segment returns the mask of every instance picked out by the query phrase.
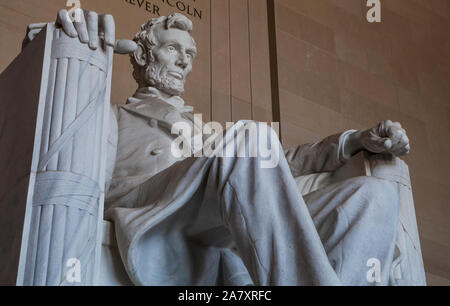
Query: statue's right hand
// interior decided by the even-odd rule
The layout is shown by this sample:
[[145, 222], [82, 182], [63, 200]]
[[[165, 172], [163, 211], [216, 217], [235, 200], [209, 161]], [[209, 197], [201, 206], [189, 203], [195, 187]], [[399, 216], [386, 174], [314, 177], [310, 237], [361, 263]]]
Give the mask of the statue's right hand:
[[75, 9], [73, 19], [66, 9], [59, 10], [57, 17], [56, 25], [62, 27], [63, 31], [69, 36], [74, 38], [78, 36], [82, 43], [87, 43], [91, 49], [95, 50], [100, 47], [100, 43], [103, 39], [105, 46], [113, 47], [116, 53], [125, 54], [133, 52], [137, 49], [136, 43], [130, 40], [115, 40], [115, 24], [113, 16], [108, 14], [101, 14], [91, 11], [84, 11], [79, 8]]

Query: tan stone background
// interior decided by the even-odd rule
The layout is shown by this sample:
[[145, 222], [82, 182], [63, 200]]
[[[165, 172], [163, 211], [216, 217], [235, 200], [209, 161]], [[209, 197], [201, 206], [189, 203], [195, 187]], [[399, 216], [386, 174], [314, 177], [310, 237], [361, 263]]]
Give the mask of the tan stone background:
[[[450, 133], [450, 0], [382, 0], [382, 24], [370, 24], [365, 20], [366, 11], [365, 0], [275, 0], [282, 140], [286, 146], [315, 141], [329, 135], [351, 128], [369, 127], [385, 119], [399, 120], [408, 129], [413, 148], [411, 154], [406, 159], [410, 167], [423, 252], [429, 284], [450, 284], [450, 162], [446, 155], [450, 153], [449, 139]], [[203, 120], [232, 121], [243, 119], [273, 121], [272, 109], [266, 0], [181, 0], [202, 12], [202, 19], [190, 17], [194, 22], [194, 34], [200, 51], [191, 77], [186, 88], [185, 100], [203, 114]], [[0, 0], [0, 71], [4, 70], [19, 52], [27, 23], [54, 21], [58, 9], [65, 7], [66, 0]], [[156, 16], [137, 4], [131, 5], [124, 0], [81, 0], [82, 8], [113, 14], [116, 20], [118, 38], [131, 38], [147, 19]], [[122, 103], [136, 90], [128, 57], [115, 55], [112, 103]], [[178, 11], [159, 0], [149, 0], [151, 5], [156, 4], [163, 15]]]
[[406, 128], [411, 139], [412, 149], [410, 156], [405, 158], [410, 168], [424, 259], [429, 283], [450, 285], [450, 84], [450, 0], [382, 0], [382, 23], [370, 25], [365, 18], [367, 10], [364, 0], [275, 0], [276, 8], [280, 87], [281, 131], [286, 145], [315, 141], [333, 133], [351, 128], [369, 127], [382, 120], [390, 119], [400, 121]]

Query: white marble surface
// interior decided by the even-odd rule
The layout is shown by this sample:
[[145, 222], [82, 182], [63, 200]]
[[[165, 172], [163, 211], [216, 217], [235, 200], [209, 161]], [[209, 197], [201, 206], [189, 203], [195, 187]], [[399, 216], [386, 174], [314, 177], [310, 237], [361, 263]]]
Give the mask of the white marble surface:
[[[16, 233], [7, 239], [18, 240], [22, 247], [16, 247], [9, 252], [20, 251], [20, 255], [12, 256], [19, 264], [6, 260], [1, 264], [9, 264], [17, 275], [12, 277], [18, 285], [29, 285], [94, 284], [99, 270], [102, 228], [106, 161], [106, 144], [109, 125], [111, 69], [112, 65], [112, 48], [92, 50], [86, 45], [80, 44], [78, 38], [70, 38], [53, 24], [47, 24], [34, 40], [28, 43], [11, 70], [7, 70], [1, 80], [1, 94], [6, 95], [2, 121], [2, 153], [3, 170], [6, 175], [2, 177], [2, 192], [13, 187], [18, 179], [31, 178], [22, 192], [15, 190], [13, 197], [22, 196], [25, 200], [15, 203], [9, 198], [10, 202], [1, 205], [18, 205], [13, 208], [5, 207], [6, 214], [12, 221], [4, 221], [5, 227], [10, 223], [19, 222], [24, 224], [23, 229], [15, 226]], [[67, 263], [75, 261], [80, 264], [81, 272], [75, 283], [66, 276], [71, 267]], [[20, 172], [13, 167], [26, 167]], [[3, 148], [11, 147], [9, 153]], [[2, 248], [8, 244], [2, 242]]]

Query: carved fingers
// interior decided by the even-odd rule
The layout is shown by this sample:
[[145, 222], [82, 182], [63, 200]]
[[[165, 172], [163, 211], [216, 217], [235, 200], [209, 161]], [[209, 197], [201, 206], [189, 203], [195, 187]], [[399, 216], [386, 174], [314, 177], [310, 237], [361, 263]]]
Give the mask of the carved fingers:
[[87, 30], [89, 35], [89, 47], [94, 50], [98, 48], [100, 44], [99, 31], [99, 24], [98, 15], [96, 12], [90, 11], [86, 13]]
[[69, 36], [74, 38], [78, 36], [78, 32], [76, 30], [67, 10], [63, 9], [58, 12], [57, 17], [56, 24], [62, 27], [63, 31]]
[[80, 9], [74, 9], [72, 15], [67, 10], [63, 9], [58, 12], [56, 24], [62, 27], [63, 31], [69, 36], [74, 38], [78, 37], [82, 43], [88, 44], [91, 49], [95, 50], [100, 47], [102, 40], [104, 43], [104, 47], [112, 47], [116, 53], [127, 54], [136, 50], [138, 45], [130, 40], [115, 40], [115, 22], [113, 16], [108, 14], [101, 14], [91, 11], [84, 11]]
[[115, 24], [113, 16], [108, 14], [99, 14], [98, 17], [99, 22], [98, 24], [99, 28], [99, 32], [100, 32], [104, 39], [105, 44], [111, 47], [115, 47]]
[[388, 120], [382, 122], [376, 127], [372, 129], [368, 130], [364, 137], [363, 142], [364, 147], [369, 151], [375, 153], [391, 153], [397, 156], [407, 155], [410, 151], [410, 142], [406, 132], [403, 128], [400, 123]]
[[402, 128], [401, 123], [389, 121], [382, 122], [381, 126], [383, 127], [382, 135], [388, 139], [388, 145], [386, 148], [387, 151], [395, 155], [399, 156], [404, 155], [409, 153], [410, 149], [409, 139], [407, 135], [406, 130]]
[[88, 43], [89, 41], [89, 36], [85, 18], [83, 13], [78, 13], [79, 17], [75, 18], [73, 24], [78, 34], [79, 38], [82, 43]]

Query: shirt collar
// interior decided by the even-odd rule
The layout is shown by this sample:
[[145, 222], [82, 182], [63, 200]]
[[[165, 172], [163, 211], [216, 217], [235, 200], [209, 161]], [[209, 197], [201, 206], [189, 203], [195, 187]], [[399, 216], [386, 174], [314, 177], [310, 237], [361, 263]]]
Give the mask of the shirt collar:
[[146, 99], [151, 98], [157, 98], [181, 110], [181, 109], [185, 112], [193, 111], [193, 108], [190, 106], [185, 106], [184, 100], [179, 96], [168, 96], [156, 88], [152, 87], [140, 87], [132, 97], [128, 98], [127, 103], [128, 104], [140, 102]]

